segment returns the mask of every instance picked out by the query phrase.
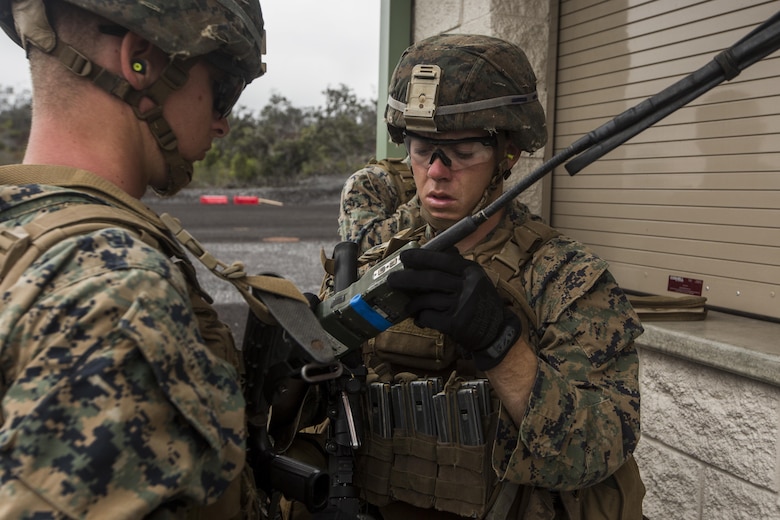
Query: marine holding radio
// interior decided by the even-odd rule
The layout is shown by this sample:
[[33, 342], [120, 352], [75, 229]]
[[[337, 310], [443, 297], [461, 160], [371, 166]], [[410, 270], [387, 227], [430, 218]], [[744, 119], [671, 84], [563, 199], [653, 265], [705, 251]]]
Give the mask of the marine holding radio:
[[[536, 77], [521, 48], [497, 38], [474, 35], [438, 35], [414, 44], [404, 52], [392, 76], [385, 116], [392, 141], [406, 146], [416, 188], [416, 197], [425, 226], [401, 231], [359, 257], [361, 280], [348, 292], [334, 290], [331, 276], [325, 279], [318, 313], [326, 329], [352, 349], [358, 344], [368, 370], [365, 406], [368, 430], [360, 450], [355, 480], [370, 515], [387, 519], [429, 516], [543, 519], [641, 519], [644, 488], [632, 453], [640, 436], [638, 358], [633, 342], [643, 330], [628, 300], [603, 261], [582, 244], [552, 229], [516, 201], [478, 225], [475, 231], [444, 252], [424, 245], [455, 223], [482, 210], [503, 193], [504, 183], [522, 152], [532, 152], [546, 144], [545, 116], [536, 91]], [[341, 204], [370, 212], [371, 185], [356, 183]]]

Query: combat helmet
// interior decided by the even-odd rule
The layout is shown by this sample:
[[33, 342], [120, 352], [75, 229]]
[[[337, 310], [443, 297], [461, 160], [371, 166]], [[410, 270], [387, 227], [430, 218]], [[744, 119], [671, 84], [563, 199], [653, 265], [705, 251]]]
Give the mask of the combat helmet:
[[[186, 83], [189, 69], [198, 57], [204, 57], [231, 76], [230, 92], [223, 93], [228, 97], [224, 117], [246, 85], [266, 72], [262, 57], [265, 52], [265, 36], [263, 19], [259, 0], [158, 0], [154, 2], [139, 2], [135, 0], [59, 0], [93, 13], [116, 25], [119, 29], [136, 33], [168, 54], [170, 62], [158, 80], [144, 91], [137, 91], [123, 79], [97, 65], [81, 52], [59, 38], [49, 22], [45, 0], [0, 0], [0, 26], [19, 45], [29, 51], [31, 45], [56, 58], [73, 73], [86, 79], [132, 106], [138, 118], [147, 122], [165, 158], [168, 167], [169, 187], [157, 190], [164, 195], [171, 195], [190, 182], [192, 175], [192, 165], [181, 159], [176, 138], [162, 115], [162, 105], [166, 97]], [[155, 109], [142, 113], [138, 105], [143, 98], [149, 98], [157, 105]]]
[[536, 91], [536, 77], [524, 52], [520, 47], [500, 39], [481, 35], [455, 34], [441, 34], [418, 42], [407, 48], [400, 58], [391, 79], [385, 117], [389, 133], [394, 143], [403, 143], [403, 130], [434, 132], [441, 132], [470, 129], [484, 129], [493, 132], [505, 131], [512, 142], [523, 151], [532, 152], [545, 145], [547, 138], [545, 116]]

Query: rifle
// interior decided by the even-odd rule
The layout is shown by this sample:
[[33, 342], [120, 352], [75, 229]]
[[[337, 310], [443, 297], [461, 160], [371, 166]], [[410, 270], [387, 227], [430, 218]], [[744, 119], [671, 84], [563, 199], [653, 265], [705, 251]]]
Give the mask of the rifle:
[[[329, 518], [342, 519], [356, 519], [360, 512], [360, 497], [359, 490], [355, 484], [354, 451], [362, 445], [363, 432], [362, 409], [360, 398], [365, 389], [367, 370], [363, 363], [361, 354], [356, 349], [348, 352], [340, 358], [345, 367], [343, 374], [337, 378], [331, 379], [325, 384], [327, 395], [327, 414], [330, 420], [328, 434], [325, 449], [328, 454], [328, 467], [331, 478], [329, 504], [322, 512], [314, 515], [315, 520]], [[334, 285], [337, 291], [344, 289], [356, 281], [358, 276], [357, 257], [357, 244], [353, 242], [339, 242], [334, 249]]]
[[403, 268], [399, 255], [405, 249], [417, 247], [434, 251], [443, 251], [453, 246], [472, 233], [483, 223], [506, 206], [517, 196], [557, 167], [569, 161], [566, 168], [570, 175], [574, 175], [600, 157], [724, 81], [733, 79], [743, 70], [780, 48], [780, 12], [778, 12], [733, 45], [715, 56], [711, 62], [660, 92], [629, 109], [582, 137], [537, 168], [485, 208], [474, 215], [465, 217], [423, 245], [412, 243], [406, 245], [368, 271], [362, 278], [321, 303], [315, 311], [324, 329], [351, 350], [407, 317], [405, 308], [410, 299], [404, 294], [390, 289], [385, 282], [389, 274]]
[[[268, 425], [272, 405], [278, 403], [288, 389], [291, 380], [297, 380], [309, 384], [316, 384], [321, 380], [340, 375], [331, 371], [321, 372], [318, 364], [311, 364], [312, 356], [286, 333], [282, 327], [262, 322], [250, 309], [247, 319], [242, 350], [247, 377], [245, 391], [248, 436], [247, 447], [247, 462], [252, 469], [256, 485], [270, 497], [277, 493], [302, 503], [312, 512], [320, 510], [328, 504], [329, 475], [319, 468], [277, 453], [269, 438]], [[269, 512], [269, 518], [274, 518], [277, 512]]]
[[[303, 503], [316, 519], [358, 519], [360, 506], [359, 491], [354, 482], [354, 450], [361, 445], [363, 434], [360, 396], [364, 389], [367, 370], [358, 351], [350, 351], [335, 363], [323, 363], [325, 356], [315, 359], [280, 326], [264, 323], [249, 310], [243, 346], [244, 362], [249, 376], [245, 389], [249, 432], [248, 461], [253, 470], [256, 484], [271, 497], [275, 492]], [[328, 471], [276, 453], [269, 439], [268, 420], [272, 405], [278, 403], [290, 389], [292, 380], [320, 386], [327, 399], [325, 413], [329, 419], [328, 434], [325, 449], [328, 456]], [[357, 279], [357, 243], [341, 241], [334, 249], [335, 281], [339, 289], [344, 289]], [[270, 511], [268, 517], [274, 517], [277, 511]]]

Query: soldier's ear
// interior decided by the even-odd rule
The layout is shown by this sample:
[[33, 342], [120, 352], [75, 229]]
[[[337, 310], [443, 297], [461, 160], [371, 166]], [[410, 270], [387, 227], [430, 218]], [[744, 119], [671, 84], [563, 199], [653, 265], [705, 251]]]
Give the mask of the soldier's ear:
[[508, 142], [505, 147], [504, 155], [500, 158], [498, 167], [500, 172], [502, 172], [505, 180], [510, 176], [512, 167], [516, 164], [520, 157], [521, 150], [517, 146], [510, 142]]
[[511, 169], [516, 163], [519, 160], [521, 151], [514, 143], [508, 142], [506, 146], [505, 155], [504, 159], [507, 165], [507, 169]]
[[161, 59], [162, 52], [147, 40], [132, 32], [128, 32], [123, 36], [120, 51], [120, 64], [122, 77], [130, 83], [136, 90], [142, 90], [155, 82], [165, 61]]

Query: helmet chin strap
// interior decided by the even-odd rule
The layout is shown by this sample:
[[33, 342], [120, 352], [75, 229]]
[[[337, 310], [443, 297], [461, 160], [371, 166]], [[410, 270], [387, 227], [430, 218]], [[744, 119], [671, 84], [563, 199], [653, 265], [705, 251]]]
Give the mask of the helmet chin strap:
[[[190, 183], [193, 175], [193, 164], [184, 159], [179, 152], [177, 139], [171, 127], [164, 117], [162, 106], [165, 99], [173, 92], [182, 87], [187, 80], [189, 69], [196, 63], [197, 59], [182, 60], [177, 58], [169, 62], [159, 78], [147, 88], [139, 91], [132, 88], [132, 94], [123, 100], [132, 106], [137, 118], [146, 122], [162, 153], [167, 167], [166, 173], [167, 185], [163, 187], [152, 187], [157, 194], [166, 197], [172, 196]], [[139, 107], [142, 98], [148, 98], [156, 104], [152, 109], [142, 112]]]
[[[137, 90], [126, 80], [96, 64], [80, 52], [60, 40], [48, 21], [43, 3], [39, 0], [27, 0], [20, 2], [12, 2], [13, 16], [22, 45], [29, 54], [29, 44], [54, 57], [73, 73], [89, 80], [103, 90], [120, 99], [131, 106], [137, 118], [146, 122], [163, 154], [167, 169], [167, 185], [163, 187], [152, 187], [161, 196], [171, 196], [191, 182], [193, 171], [192, 164], [184, 160], [178, 150], [177, 139], [170, 126], [163, 116], [162, 105], [167, 97], [186, 83], [189, 69], [197, 62], [195, 58], [184, 60], [178, 58], [171, 60], [157, 80], [146, 89]], [[155, 105], [152, 109], [142, 112], [139, 104], [145, 98], [150, 99]]]

